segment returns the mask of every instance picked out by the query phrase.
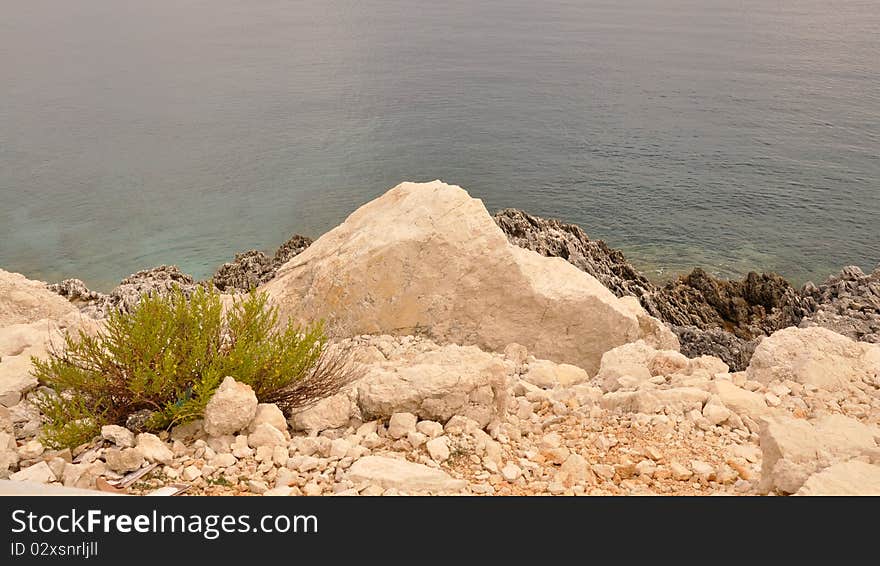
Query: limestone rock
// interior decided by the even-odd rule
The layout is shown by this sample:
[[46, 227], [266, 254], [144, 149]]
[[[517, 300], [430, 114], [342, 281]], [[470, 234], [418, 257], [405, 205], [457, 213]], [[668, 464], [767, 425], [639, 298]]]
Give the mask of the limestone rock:
[[116, 472], [123, 473], [131, 472], [140, 468], [144, 462], [144, 455], [136, 448], [132, 448], [114, 449], [107, 449], [104, 453], [104, 459], [109, 469]]
[[101, 437], [106, 440], [113, 442], [118, 447], [124, 448], [127, 447], [133, 447], [135, 444], [135, 436], [131, 431], [123, 427], [116, 425], [106, 425], [101, 427]]
[[294, 430], [317, 434], [325, 430], [339, 428], [347, 426], [352, 416], [354, 408], [348, 393], [344, 391], [319, 401], [315, 404], [292, 415], [290, 422]]
[[425, 445], [429, 455], [436, 462], [441, 463], [445, 461], [449, 458], [450, 454], [449, 442], [447, 437], [441, 436], [427, 441]]
[[523, 378], [528, 382], [545, 389], [551, 389], [558, 386], [565, 387], [578, 384], [588, 380], [589, 376], [585, 370], [569, 364], [559, 364], [546, 360], [536, 360], [529, 363], [528, 371]]
[[632, 391], [618, 391], [604, 394], [600, 403], [603, 408], [613, 411], [650, 414], [665, 411], [672, 413], [684, 413], [694, 410], [701, 411], [705, 402], [709, 399], [710, 394], [705, 390], [689, 387]]
[[504, 411], [507, 397], [507, 369], [502, 361], [472, 346], [447, 345], [438, 349], [416, 354], [402, 364], [371, 366], [364, 377], [356, 382], [360, 409], [366, 418], [384, 418], [399, 412], [411, 413], [423, 419], [445, 422], [455, 415], [466, 416], [485, 426]]
[[148, 462], [157, 462], [168, 465], [173, 461], [174, 455], [172, 451], [160, 438], [153, 434], [149, 433], [142, 433], [137, 436], [137, 448]]
[[845, 390], [850, 384], [859, 381], [874, 382], [880, 374], [880, 345], [860, 343], [829, 330], [818, 327], [804, 328], [786, 328], [763, 340], [757, 348], [747, 371], [748, 378], [765, 384], [775, 381], [789, 380], [803, 384], [810, 384], [829, 391]]
[[856, 460], [835, 464], [809, 477], [795, 494], [797, 495], [846, 496], [853, 495], [880, 496], [880, 466]]
[[426, 492], [437, 493], [458, 491], [464, 488], [468, 482], [464, 480], [453, 479], [446, 472], [423, 465], [384, 456], [366, 456], [353, 463], [348, 472], [348, 478], [356, 484], [363, 482], [376, 485], [386, 489], [395, 489], [406, 492]]
[[269, 423], [263, 423], [256, 427], [255, 431], [248, 435], [248, 445], [252, 448], [285, 446], [287, 441], [283, 433]]
[[302, 320], [325, 319], [349, 335], [389, 333], [399, 335], [423, 333], [443, 343], [473, 344], [498, 352], [511, 342], [522, 344], [537, 357], [573, 364], [590, 372], [596, 371], [602, 354], [610, 348], [645, 337], [637, 317], [597, 280], [558, 258], [546, 258], [508, 243], [479, 200], [470, 198], [463, 189], [437, 181], [429, 183], [403, 183], [354, 212], [344, 223], [323, 236], [281, 268], [275, 279], [264, 287], [286, 316]]
[[255, 416], [247, 430], [252, 433], [259, 425], [266, 423], [274, 427], [283, 433], [287, 431], [288, 427], [287, 421], [282, 411], [273, 403], [261, 403], [257, 405]]
[[46, 284], [42, 282], [27, 279], [21, 274], [8, 272], [0, 269], [0, 328], [20, 324], [28, 324], [43, 320], [60, 320], [72, 314], [79, 315], [78, 310], [65, 299], [47, 289]]
[[752, 418], [756, 418], [768, 414], [769, 410], [765, 400], [764, 396], [758, 393], [746, 390], [735, 385], [731, 381], [723, 380], [714, 380], [709, 387], [710, 391], [715, 394], [721, 404], [741, 417], [748, 416]]
[[787, 417], [767, 417], [762, 424], [760, 434], [760, 443], [762, 451], [761, 491], [777, 490], [783, 493], [795, 493], [813, 473], [832, 464], [853, 458], [877, 449], [876, 438], [880, 438], [878, 429], [840, 415], [830, 415], [813, 421], [808, 421]]
[[48, 483], [57, 480], [47, 462], [41, 461], [31, 466], [23, 469], [11, 475], [9, 479], [13, 481], [24, 481], [40, 483]]
[[391, 438], [396, 439], [402, 438], [411, 433], [416, 431], [417, 418], [413, 413], [398, 412], [391, 415], [388, 425], [388, 434]]
[[0, 270], [0, 402], [11, 405], [18, 401], [24, 393], [37, 385], [37, 381], [31, 374], [31, 357], [43, 358], [47, 357], [52, 344], [63, 344], [63, 332], [81, 330], [92, 332], [97, 326], [96, 321], [82, 317], [76, 307], [58, 295], [48, 290], [45, 283], [29, 280], [18, 274]]
[[236, 382], [231, 376], [227, 376], [207, 404], [204, 413], [204, 426], [206, 433], [212, 436], [219, 436], [236, 433], [248, 427], [255, 416], [258, 403], [257, 398], [252, 388], [245, 384]]

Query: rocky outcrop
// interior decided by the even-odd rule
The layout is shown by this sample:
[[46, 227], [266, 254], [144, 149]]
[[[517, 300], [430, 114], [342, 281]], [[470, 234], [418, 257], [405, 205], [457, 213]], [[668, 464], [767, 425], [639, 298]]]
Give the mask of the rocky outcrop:
[[172, 265], [163, 265], [149, 269], [142, 270], [125, 278], [108, 294], [89, 290], [80, 279], [67, 279], [55, 284], [48, 285], [48, 289], [66, 298], [84, 313], [94, 318], [105, 318], [112, 308], [129, 311], [138, 303], [144, 294], [155, 294], [164, 295], [176, 288], [180, 289], [188, 296], [200, 286], [191, 276], [180, 271], [179, 267]]
[[757, 348], [747, 371], [749, 379], [765, 384], [775, 381], [790, 381], [804, 385], [809, 385], [828, 391], [846, 391], [854, 387], [860, 390], [871, 388], [880, 388], [880, 345], [857, 342], [824, 328], [793, 328], [782, 329], [764, 340]]
[[63, 331], [81, 329], [89, 331], [93, 330], [88, 321], [83, 319], [77, 308], [65, 299], [50, 291], [43, 282], [29, 280], [21, 275], [0, 270], [0, 405], [12, 406], [17, 403], [22, 394], [38, 385], [31, 373], [31, 357], [46, 358], [51, 347], [62, 344]]
[[741, 371], [747, 368], [755, 349], [761, 338], [746, 340], [719, 328], [702, 329], [694, 326], [681, 326], [671, 325], [671, 329], [679, 337], [681, 353], [689, 357], [693, 358], [705, 355], [716, 357], [722, 360], [734, 371]]
[[591, 372], [597, 369], [602, 354], [613, 347], [640, 339], [674, 342], [671, 332], [659, 325], [652, 330], [660, 335], [646, 336], [638, 316], [594, 278], [559, 258], [547, 258], [510, 244], [478, 200], [470, 198], [463, 189], [437, 181], [430, 183], [403, 183], [354, 212], [343, 224], [330, 231], [282, 267], [275, 278], [263, 287], [281, 309], [282, 315], [299, 320], [326, 319], [344, 334], [423, 334], [441, 342], [480, 346], [497, 352], [513, 341], [524, 345], [537, 356], [559, 362], [569, 362]]
[[773, 490], [788, 494], [797, 492], [813, 474], [832, 465], [862, 456], [868, 457], [878, 449], [877, 440], [880, 436], [880, 430], [840, 415], [831, 415], [812, 421], [806, 421], [789, 417], [766, 418], [761, 429], [760, 442], [763, 454], [760, 490], [766, 492]]
[[495, 214], [494, 219], [512, 243], [550, 257], [560, 257], [595, 277], [619, 297], [636, 296], [648, 314], [667, 323], [678, 336], [682, 352], [691, 357], [710, 355], [719, 357], [735, 370], [744, 370], [754, 348], [754, 340], [782, 328], [798, 324], [807, 310], [799, 293], [779, 275], [750, 273], [741, 281], [730, 281], [719, 279], [698, 268], [690, 274], [663, 285], [655, 285], [627, 262], [622, 252], [608, 247], [604, 242], [590, 239], [580, 227], [555, 220], [542, 219], [514, 209], [507, 209]]
[[311, 239], [298, 235], [294, 235], [277, 250], [272, 258], [259, 250], [251, 250], [235, 255], [234, 261], [223, 264], [216, 272], [211, 280], [215, 287], [226, 293], [245, 293], [271, 280], [282, 265], [306, 249], [312, 243]]
[[44, 282], [26, 279], [22, 274], [8, 272], [0, 269], [0, 328], [21, 324], [29, 324], [44, 320], [60, 320], [78, 311], [67, 301], [48, 290]]
[[816, 326], [827, 328], [852, 339], [872, 343], [880, 343], [880, 265], [868, 276], [858, 266], [848, 266], [819, 286], [809, 283], [804, 286], [803, 293], [809, 312], [800, 325], [805, 327]]

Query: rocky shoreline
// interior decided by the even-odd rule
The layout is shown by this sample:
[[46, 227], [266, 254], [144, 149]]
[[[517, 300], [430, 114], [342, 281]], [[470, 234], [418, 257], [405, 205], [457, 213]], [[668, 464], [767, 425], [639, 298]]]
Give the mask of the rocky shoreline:
[[[750, 272], [740, 281], [721, 280], [698, 267], [688, 274], [662, 284], [654, 283], [627, 261], [623, 253], [600, 240], [591, 240], [580, 226], [537, 217], [516, 209], [505, 209], [492, 216], [512, 244], [548, 257], [560, 257], [595, 278], [618, 297], [635, 296], [648, 314], [664, 322], [678, 337], [682, 353], [691, 358], [707, 355], [719, 357], [734, 371], [745, 370], [758, 343], [764, 338], [783, 328], [816, 326], [827, 328], [858, 341], [880, 344], [880, 265], [868, 276], [858, 267], [848, 266], [819, 285], [809, 282], [798, 290], [778, 274]], [[109, 308], [130, 308], [145, 291], [165, 292], [177, 285], [188, 293], [198, 285], [212, 284], [223, 293], [242, 293], [271, 281], [282, 265], [309, 247], [314, 240], [295, 234], [277, 249], [272, 258], [260, 250], [250, 250], [236, 254], [233, 260], [220, 266], [209, 281], [197, 281], [174, 266], [160, 266], [138, 272], [124, 279], [108, 294], [90, 291], [80, 279], [68, 279], [48, 287], [95, 316], [103, 316]]]
[[41, 417], [27, 398], [39, 384], [29, 376], [30, 356], [43, 357], [62, 331], [98, 331], [109, 308], [129, 309], [145, 291], [165, 292], [176, 286], [187, 292], [205, 284], [167, 265], [133, 274], [109, 294], [93, 293], [76, 279], [49, 286], [0, 270], [0, 478], [139, 494], [183, 483], [191, 494], [372, 495], [455, 493], [471, 495], [752, 494], [880, 494], [880, 302], [880, 268], [869, 275], [850, 267], [823, 283], [796, 289], [777, 275], [751, 273], [743, 281], [722, 281], [699, 270], [663, 285], [652, 283], [606, 243], [590, 239], [581, 228], [510, 209], [492, 215], [460, 188], [435, 182], [402, 184], [352, 214], [346, 222], [314, 242], [296, 235], [272, 257], [257, 251], [244, 252], [218, 270], [212, 283], [227, 295], [259, 287], [290, 321], [325, 319], [335, 330], [337, 343], [356, 352], [360, 373], [343, 391], [287, 416], [272, 404], [259, 404], [250, 388], [229, 376], [200, 420], [153, 434], [108, 425], [97, 439], [73, 450], [51, 451], [38, 441]]

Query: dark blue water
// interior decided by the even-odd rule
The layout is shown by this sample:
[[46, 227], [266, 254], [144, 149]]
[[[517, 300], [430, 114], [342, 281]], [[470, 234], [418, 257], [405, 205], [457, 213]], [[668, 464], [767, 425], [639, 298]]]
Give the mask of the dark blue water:
[[238, 250], [274, 247], [294, 232], [318, 236], [359, 206], [402, 180], [442, 179], [463, 186], [493, 209], [510, 206], [578, 223], [592, 236], [605, 239], [652, 275], [666, 275], [700, 265], [725, 276], [753, 269], [774, 270], [798, 281], [820, 279], [846, 263], [871, 268], [880, 261], [880, 4], [875, 0], [678, 0], [484, 1], [76, 0], [0, 0], [0, 267], [51, 281], [75, 275], [103, 289], [137, 269], [170, 262], [203, 277]]

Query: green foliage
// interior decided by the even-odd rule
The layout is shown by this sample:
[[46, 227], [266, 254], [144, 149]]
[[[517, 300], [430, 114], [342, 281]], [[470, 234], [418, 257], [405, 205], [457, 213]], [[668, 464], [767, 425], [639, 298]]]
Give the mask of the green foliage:
[[153, 413], [146, 425], [147, 430], [164, 429], [200, 417], [211, 396], [227, 374], [252, 387], [261, 402], [276, 402], [287, 411], [314, 396], [332, 393], [344, 376], [343, 364], [328, 364], [323, 360], [327, 338], [320, 323], [301, 328], [290, 324], [278, 326], [278, 310], [267, 306], [268, 296], [253, 291], [245, 298], [236, 300], [226, 314], [218, 292], [201, 288], [188, 297], [178, 289], [165, 296], [146, 295], [130, 313], [115, 311], [109, 315], [104, 330], [93, 336], [83, 333], [65, 335], [64, 346], [54, 351], [46, 361], [34, 359], [34, 375], [53, 391], [35, 395], [35, 402], [45, 417], [44, 438], [53, 447], [75, 446], [93, 438], [103, 424], [124, 424], [128, 415], [145, 408]]

